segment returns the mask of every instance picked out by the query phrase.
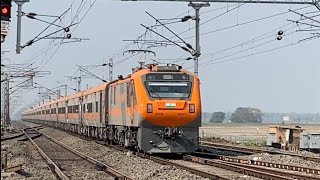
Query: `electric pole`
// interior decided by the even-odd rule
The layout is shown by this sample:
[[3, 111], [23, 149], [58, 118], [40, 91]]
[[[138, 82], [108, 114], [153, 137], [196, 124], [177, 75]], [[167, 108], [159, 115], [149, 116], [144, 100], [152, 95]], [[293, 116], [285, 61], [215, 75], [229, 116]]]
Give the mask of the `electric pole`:
[[67, 84], [64, 85], [65, 89], [65, 97], [67, 97]]
[[3, 109], [4, 113], [4, 126], [6, 127], [10, 125], [10, 110], [9, 112], [10, 104], [10, 99], [9, 95], [10, 95], [9, 89], [10, 91], [9, 84], [9, 80], [8, 75], [6, 72], [4, 75], [5, 88], [4, 86], [4, 111]]
[[108, 63], [109, 69], [109, 82], [111, 82], [113, 78], [112, 75], [113, 77], [113, 60], [111, 57], [109, 60], [109, 65]]
[[191, 2], [188, 5], [188, 6], [192, 6], [195, 10], [196, 21], [195, 26], [195, 33], [196, 37], [195, 41], [196, 47], [196, 56], [194, 58], [194, 72], [197, 76], [198, 74], [198, 64], [199, 56], [201, 55], [200, 46], [200, 15], [199, 11], [201, 7], [208, 7], [211, 5], [208, 3], [195, 3]]
[[82, 91], [81, 90], [81, 76], [80, 76], [78, 77], [77, 78], [78, 88], [78, 92]]
[[17, 33], [16, 50], [16, 54], [20, 54], [21, 48], [21, 24], [22, 10], [22, 6], [25, 2], [29, 2], [29, 0], [14, 0], [14, 2], [18, 5], [17, 18]]

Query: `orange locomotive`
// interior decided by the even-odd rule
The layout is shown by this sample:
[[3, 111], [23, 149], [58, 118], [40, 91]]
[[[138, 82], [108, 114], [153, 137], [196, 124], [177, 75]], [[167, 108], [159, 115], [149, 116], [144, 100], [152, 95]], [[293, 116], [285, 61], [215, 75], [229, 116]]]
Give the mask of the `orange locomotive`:
[[104, 83], [97, 87], [46, 103], [26, 111], [22, 115], [22, 119], [58, 127], [81, 134], [119, 144], [126, 147], [130, 146], [148, 153], [187, 153], [195, 151], [198, 146], [199, 127], [201, 123], [201, 106], [199, 82], [198, 77], [176, 65], [162, 65], [151, 64], [143, 67], [134, 69], [132, 74], [125, 78], [121, 76], [116, 80], [109, 83]]

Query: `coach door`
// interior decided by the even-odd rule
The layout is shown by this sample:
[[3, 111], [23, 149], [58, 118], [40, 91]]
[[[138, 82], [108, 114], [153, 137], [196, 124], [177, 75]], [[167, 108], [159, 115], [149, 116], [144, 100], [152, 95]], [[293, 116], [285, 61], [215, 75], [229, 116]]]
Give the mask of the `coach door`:
[[104, 118], [106, 126], [108, 123], [109, 125], [110, 117], [111, 103], [110, 101], [111, 97], [112, 97], [110, 93], [111, 93], [111, 90], [109, 89], [113, 89], [109, 87], [109, 83], [106, 87], [105, 91], [104, 92], [105, 97], [104, 95], [105, 114]]
[[134, 90], [134, 83], [132, 79], [129, 84], [128, 90], [129, 94], [128, 92], [129, 99], [128, 97], [129, 102], [128, 100], [128, 105], [130, 109], [130, 120], [132, 125], [134, 121], [134, 95], [135, 97]]
[[58, 112], [59, 107], [58, 103], [56, 103], [55, 114], [57, 123], [59, 120], [59, 114], [58, 116], [59, 110]]
[[64, 114], [65, 118], [65, 121], [69, 120], [68, 119], [68, 101], [65, 102], [65, 107], [62, 108], [66, 109], [64, 111], [65, 116]]
[[78, 113], [79, 111], [78, 115], [79, 113], [80, 124], [83, 125], [83, 112], [84, 110], [82, 106], [83, 102], [83, 98], [81, 97], [79, 97], [79, 109]]
[[103, 120], [102, 114], [103, 116], [102, 107], [103, 106], [102, 99], [103, 99], [102, 95], [102, 91], [100, 91], [99, 94], [99, 101], [98, 105], [99, 109], [99, 122], [102, 123], [102, 118]]

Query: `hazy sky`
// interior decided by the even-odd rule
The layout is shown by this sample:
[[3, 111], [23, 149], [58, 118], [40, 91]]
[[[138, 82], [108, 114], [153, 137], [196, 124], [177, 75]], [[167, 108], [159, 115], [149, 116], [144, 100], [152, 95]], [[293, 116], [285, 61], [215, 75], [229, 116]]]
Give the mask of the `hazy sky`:
[[[201, 33], [216, 31], [201, 36], [201, 52], [199, 72], [201, 83], [202, 102], [204, 111], [233, 111], [238, 107], [254, 107], [259, 108], [264, 112], [298, 112], [315, 113], [320, 112], [320, 39], [295, 44], [300, 40], [311, 36], [310, 32], [298, 31], [299, 27], [287, 20], [297, 20], [301, 17], [287, 10], [307, 7], [296, 11], [310, 16], [319, 14], [318, 10], [314, 7], [282, 5], [245, 4], [236, 9], [237, 4], [211, 3], [211, 7], [201, 8], [201, 23], [207, 22], [201, 26]], [[103, 64], [112, 56], [115, 62], [114, 73], [114, 78], [119, 74], [129, 74], [132, 66], [137, 66], [136, 56], [122, 62], [129, 56], [120, 51], [129, 42], [124, 42], [125, 39], [135, 39], [146, 30], [140, 24], [148, 26], [154, 25], [155, 21], [144, 12], [147, 11], [157, 18], [173, 18], [188, 15], [194, 15], [194, 10], [188, 7], [188, 3], [160, 2], [128, 2], [97, 0], [87, 15], [72, 34], [73, 37], [89, 38], [91, 40], [79, 42], [62, 44], [56, 52], [57, 46], [43, 53], [50, 45], [51, 40], [44, 39], [22, 50], [20, 55], [15, 55], [16, 27], [16, 12], [17, 7], [13, 2], [11, 24], [11, 30], [5, 42], [1, 44], [1, 49], [11, 51], [3, 55], [14, 63], [36, 62], [35, 66], [52, 72], [50, 76], [37, 78], [33, 81], [50, 88], [59, 86], [58, 81], [65, 83], [76, 89], [76, 82], [68, 80], [65, 76], [71, 75], [75, 76], [79, 75], [76, 64], [82, 65]], [[61, 15], [73, 1], [31, 0], [23, 6], [23, 11], [49, 15]], [[150, 48], [158, 55], [154, 58], [161, 62], [173, 62], [165, 59], [184, 58], [191, 56], [181, 49], [175, 46]], [[44, 23], [23, 17], [22, 45], [33, 38], [48, 25]], [[187, 22], [168, 25], [174, 32], [178, 33], [189, 30], [179, 36], [195, 47], [194, 30], [194, 21], [190, 20]], [[59, 24], [66, 26], [70, 24], [81, 2], [80, 0], [75, 0], [75, 2]], [[39, 89], [21, 91], [20, 95], [26, 105], [37, 100]], [[108, 67], [88, 68], [98, 76], [108, 79]], [[89, 7], [89, 1], [84, 1], [82, 10], [74, 22], [79, 22]], [[83, 79], [82, 87], [98, 85], [100, 81], [92, 79]], [[193, 71], [193, 61], [174, 61]], [[158, 27], [157, 31], [169, 38], [173, 36], [163, 27]], [[148, 33], [145, 39], [164, 40], [153, 33]], [[281, 41], [276, 40], [278, 30], [284, 30], [284, 35]], [[249, 21], [274, 15], [283, 13], [284, 14], [251, 23]], [[55, 31], [56, 27], [51, 27], [43, 35]], [[38, 17], [47, 21], [53, 21], [55, 18]], [[128, 49], [138, 49], [142, 46], [133, 45]], [[307, 29], [307, 26], [300, 25], [300, 29]], [[230, 26], [234, 27], [222, 30], [218, 30]], [[285, 48], [277, 47], [293, 44]], [[264, 53], [260, 52], [276, 49], [276, 50]], [[226, 15], [219, 16], [222, 12]], [[232, 48], [239, 44], [243, 45]], [[319, 16], [314, 18], [320, 20]], [[219, 63], [212, 62], [226, 61]], [[204, 63], [209, 61], [209, 65]], [[117, 56], [113, 56], [115, 52]]]

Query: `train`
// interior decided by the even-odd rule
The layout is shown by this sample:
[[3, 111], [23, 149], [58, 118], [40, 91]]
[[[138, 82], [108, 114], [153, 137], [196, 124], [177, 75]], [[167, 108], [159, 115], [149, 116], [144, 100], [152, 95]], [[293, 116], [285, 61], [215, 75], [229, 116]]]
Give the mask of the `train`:
[[318, 132], [304, 132], [300, 134], [300, 149], [302, 150], [306, 150], [314, 152], [316, 152], [320, 153], [320, 133]]
[[151, 154], [154, 153], [190, 153], [198, 150], [199, 138], [199, 128], [201, 124], [201, 111], [200, 81], [197, 75], [196, 75], [176, 64], [145, 64], [147, 65], [132, 69], [132, 73], [125, 77], [119, 75], [117, 79], [111, 82], [103, 83], [95, 87], [31, 107], [22, 112], [21, 119], [27, 121], [57, 127], [62, 129], [122, 146], [128, 148], [134, 148], [135, 150]]

